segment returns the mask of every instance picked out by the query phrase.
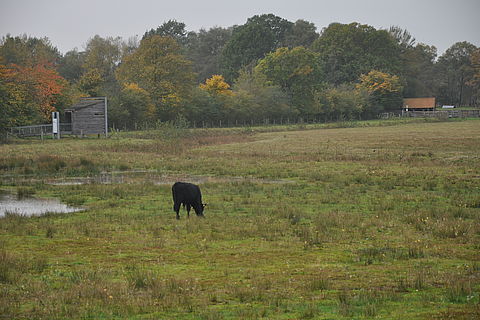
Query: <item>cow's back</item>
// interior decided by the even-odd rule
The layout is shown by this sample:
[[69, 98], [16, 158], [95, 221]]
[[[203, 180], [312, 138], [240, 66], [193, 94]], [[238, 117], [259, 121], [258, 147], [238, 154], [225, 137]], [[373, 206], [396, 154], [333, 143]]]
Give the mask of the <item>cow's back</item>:
[[197, 201], [201, 201], [201, 193], [199, 187], [193, 184], [189, 183], [180, 182], [176, 182], [172, 187], [172, 192], [173, 198], [175, 202], [179, 202], [187, 204], [192, 204]]

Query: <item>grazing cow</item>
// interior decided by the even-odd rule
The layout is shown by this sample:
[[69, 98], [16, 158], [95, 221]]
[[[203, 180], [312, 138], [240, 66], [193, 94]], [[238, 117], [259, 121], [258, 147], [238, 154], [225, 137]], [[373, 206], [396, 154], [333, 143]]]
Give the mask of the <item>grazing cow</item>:
[[172, 187], [172, 192], [174, 204], [173, 210], [176, 212], [176, 219], [180, 219], [179, 213], [180, 207], [183, 203], [184, 208], [186, 206], [188, 218], [190, 210], [193, 206], [193, 208], [197, 216], [204, 217], [203, 213], [205, 205], [202, 204], [201, 193], [200, 188], [196, 185], [189, 183], [180, 182], [176, 182]]

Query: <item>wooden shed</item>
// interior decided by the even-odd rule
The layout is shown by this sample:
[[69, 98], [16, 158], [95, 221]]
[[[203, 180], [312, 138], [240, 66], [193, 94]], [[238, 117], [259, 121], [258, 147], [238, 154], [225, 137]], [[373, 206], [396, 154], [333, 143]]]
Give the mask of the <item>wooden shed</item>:
[[431, 97], [427, 98], [407, 98], [403, 99], [403, 110], [406, 111], [431, 111], [435, 110], [435, 97]]
[[77, 135], [98, 134], [103, 134], [108, 135], [108, 125], [107, 102], [107, 97], [92, 97], [90, 98], [81, 98], [79, 102], [65, 110], [65, 122], [71, 124], [71, 134]]

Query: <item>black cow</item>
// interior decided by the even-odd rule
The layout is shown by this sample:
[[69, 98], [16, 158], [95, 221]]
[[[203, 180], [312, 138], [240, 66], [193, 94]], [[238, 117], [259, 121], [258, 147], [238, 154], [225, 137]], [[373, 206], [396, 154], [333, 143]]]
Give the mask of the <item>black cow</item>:
[[179, 213], [180, 207], [183, 203], [184, 208], [186, 206], [188, 218], [190, 210], [193, 206], [193, 208], [197, 216], [204, 217], [203, 213], [205, 205], [202, 204], [201, 193], [200, 188], [196, 185], [189, 183], [180, 182], [176, 182], [172, 187], [172, 192], [174, 204], [173, 210], [176, 212], [176, 218], [180, 219]]

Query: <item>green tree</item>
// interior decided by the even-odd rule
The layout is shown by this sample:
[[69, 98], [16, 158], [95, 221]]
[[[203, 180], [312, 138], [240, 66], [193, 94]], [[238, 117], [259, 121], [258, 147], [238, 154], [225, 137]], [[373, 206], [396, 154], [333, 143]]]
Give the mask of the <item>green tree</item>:
[[376, 115], [378, 110], [372, 110], [370, 103], [370, 95], [364, 88], [355, 88], [350, 84], [344, 84], [339, 86], [331, 86], [316, 92], [316, 106], [318, 115], [322, 117], [326, 121], [333, 121], [350, 120], [362, 118], [370, 118]]
[[0, 56], [2, 56], [5, 64], [15, 64], [20, 66], [31, 67], [40, 64], [48, 64], [54, 66], [56, 66], [61, 57], [58, 49], [51, 44], [48, 38], [43, 38], [27, 37], [26, 35], [14, 37], [7, 35], [0, 40]]
[[117, 71], [117, 78], [122, 83], [135, 83], [141, 88], [147, 91], [151, 98], [156, 110], [156, 115], [161, 119], [174, 119], [178, 114], [182, 112], [181, 107], [184, 101], [188, 96], [193, 84], [194, 75], [191, 69], [191, 63], [181, 54], [182, 50], [178, 43], [172, 38], [155, 35], [146, 38], [142, 40], [138, 49], [130, 55], [126, 56]]
[[448, 49], [438, 60], [435, 68], [437, 76], [438, 85], [437, 94], [437, 101], [442, 104], [451, 104], [459, 106], [466, 105], [473, 105], [475, 96], [472, 88], [468, 85], [474, 76], [474, 69], [471, 62], [471, 57], [474, 53], [477, 47], [470, 43], [466, 42], [457, 42]]
[[472, 87], [473, 93], [473, 102], [474, 100], [473, 106], [479, 107], [478, 106], [480, 103], [480, 49], [477, 49], [472, 53], [471, 58], [471, 62], [474, 73], [472, 78], [468, 84], [468, 85]]
[[302, 46], [307, 48], [311, 46], [314, 41], [320, 36], [316, 31], [315, 24], [310, 22], [300, 19], [295, 22], [290, 30], [286, 33], [284, 43], [285, 47], [293, 48], [298, 46]]
[[241, 68], [249, 65], [254, 66], [258, 59], [262, 58], [268, 53], [284, 45], [286, 35], [291, 30], [293, 23], [272, 14], [264, 14], [266, 15], [254, 16], [248, 19], [246, 24], [234, 28], [231, 39], [227, 43], [224, 48], [222, 55], [222, 62], [223, 74], [230, 83], [237, 77]]
[[152, 29], [146, 32], [143, 37], [142, 40], [146, 38], [151, 36], [156, 35], [164, 37], [170, 37], [174, 39], [181, 45], [185, 45], [188, 40], [188, 36], [187, 38], [188, 33], [185, 28], [186, 28], [185, 23], [179, 22], [175, 20], [170, 20], [165, 22], [161, 25], [155, 29]]
[[104, 77], [102, 77], [101, 71], [95, 68], [93, 68], [84, 73], [78, 81], [77, 85], [80, 91], [88, 95], [93, 97], [97, 96], [101, 96], [103, 91], [102, 87], [105, 81]]
[[285, 46], [285, 41], [286, 37], [291, 31], [293, 27], [293, 23], [285, 19], [275, 15], [271, 14], [264, 14], [262, 15], [256, 15], [252, 17], [247, 20], [247, 24], [254, 24], [263, 26], [272, 32], [273, 36], [273, 49]]
[[190, 122], [200, 126], [204, 123], [211, 123], [212, 121], [216, 121], [224, 119], [224, 114], [225, 100], [219, 99], [216, 96], [212, 95], [207, 91], [198, 87], [194, 87], [191, 92], [187, 101], [185, 101], [184, 109], [185, 111], [185, 116]]
[[352, 83], [356, 81], [361, 74], [365, 74], [374, 69], [393, 74], [400, 74], [402, 69], [399, 48], [394, 39], [387, 30], [377, 30], [370, 26], [357, 23], [345, 24], [333, 23], [323, 30], [320, 36], [312, 45], [313, 50], [319, 53], [319, 59], [326, 75], [326, 80], [333, 85], [338, 85], [344, 83]]
[[264, 59], [260, 60], [254, 71], [262, 74], [273, 84], [280, 86], [285, 93], [291, 97], [292, 104], [298, 109], [301, 114], [309, 114], [313, 113], [312, 107], [314, 98], [315, 91], [321, 86], [323, 78], [322, 70], [318, 62], [318, 58], [317, 54], [303, 47], [297, 47], [292, 49], [284, 48], [280, 48], [273, 52], [268, 54]]
[[139, 39], [137, 35], [130, 37], [126, 40], [122, 40], [121, 46], [122, 54], [122, 58], [135, 52], [138, 48], [140, 43]]
[[402, 53], [402, 59], [404, 67], [403, 72], [403, 77], [405, 80], [404, 97], [427, 97], [435, 95], [435, 60], [437, 55], [435, 46], [429, 46], [421, 43], [409, 48]]
[[186, 115], [191, 122], [197, 124], [223, 121], [223, 123], [249, 123], [253, 121], [257, 123], [265, 119], [276, 119], [285, 118], [297, 114], [289, 104], [289, 99], [279, 86], [274, 85], [267, 81], [264, 76], [243, 70], [230, 91], [227, 84], [222, 80], [221, 76], [214, 76], [206, 84], [194, 89], [190, 99], [186, 105]]
[[267, 80], [265, 76], [259, 73], [249, 72], [245, 70], [241, 70], [239, 76], [235, 82], [233, 88], [233, 95], [230, 99], [230, 103], [228, 106], [228, 114], [232, 120], [244, 121], [268, 119], [278, 119], [297, 116], [298, 112], [295, 108], [291, 107], [290, 98], [280, 87]]
[[389, 32], [398, 46], [402, 63], [402, 69], [398, 74], [405, 80], [404, 97], [426, 97], [434, 95], [435, 89], [435, 73], [434, 68], [437, 51], [435, 47], [421, 43], [417, 44], [415, 39], [408, 31], [396, 26], [391, 26]]
[[70, 51], [66, 52], [60, 60], [58, 67], [58, 71], [61, 76], [72, 83], [76, 82], [80, 79], [84, 72], [83, 66], [85, 62], [85, 52], [79, 52], [75, 49]]
[[398, 44], [402, 51], [405, 51], [414, 47], [416, 43], [416, 39], [406, 30], [401, 28], [398, 26], [391, 26], [388, 31]]
[[[229, 119], [227, 109], [231, 102], [230, 98], [233, 94], [229, 84], [225, 82], [223, 76], [219, 75], [213, 75], [212, 77], [206, 80], [204, 84], [200, 84], [198, 88], [201, 89], [196, 91], [188, 103], [190, 105], [190, 109], [194, 109], [193, 113], [189, 110], [186, 114], [193, 122], [200, 121], [216, 121]], [[205, 93], [200, 93], [199, 91], [203, 91]]]
[[123, 44], [121, 38], [117, 37], [115, 38], [111, 37], [103, 38], [98, 35], [96, 35], [88, 41], [86, 47], [83, 67], [86, 72], [95, 68], [105, 80], [106, 83], [114, 81], [115, 69], [120, 62], [122, 57], [122, 46]]
[[149, 93], [134, 83], [126, 83], [120, 92], [118, 98], [110, 109], [109, 114], [109, 120], [114, 127], [125, 127], [129, 129], [137, 129], [143, 126], [148, 122], [152, 122], [154, 114], [154, 108]]
[[189, 36], [187, 54], [189, 58], [193, 63], [193, 70], [198, 76], [198, 82], [203, 82], [215, 74], [221, 74], [221, 61], [222, 51], [225, 45], [231, 37], [232, 30], [219, 27], [215, 27], [208, 30], [201, 29], [198, 33], [190, 33]]

